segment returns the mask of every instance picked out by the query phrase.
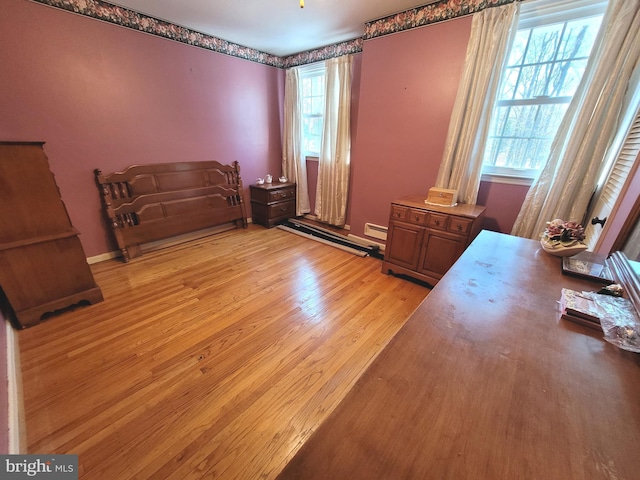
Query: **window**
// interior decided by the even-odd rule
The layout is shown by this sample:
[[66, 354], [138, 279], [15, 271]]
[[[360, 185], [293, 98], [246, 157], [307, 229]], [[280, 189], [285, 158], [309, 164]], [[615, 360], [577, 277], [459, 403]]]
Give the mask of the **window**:
[[523, 3], [517, 32], [503, 72], [483, 159], [483, 174], [533, 178], [544, 165], [548, 157], [552, 141], [582, 77], [606, 7], [606, 2], [591, 0], [540, 0]]
[[322, 135], [324, 122], [325, 94], [325, 72], [324, 63], [302, 67], [300, 70], [300, 94], [302, 110], [302, 151], [305, 156], [319, 156], [322, 139]]

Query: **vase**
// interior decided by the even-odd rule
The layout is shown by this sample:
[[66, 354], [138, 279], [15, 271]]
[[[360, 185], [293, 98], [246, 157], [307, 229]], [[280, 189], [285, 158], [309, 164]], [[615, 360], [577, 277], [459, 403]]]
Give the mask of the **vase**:
[[559, 243], [552, 243], [542, 238], [540, 241], [542, 247], [544, 251], [554, 256], [561, 257], [566, 257], [575, 255], [587, 249], [587, 247], [584, 243], [576, 242], [569, 245], [563, 245]]

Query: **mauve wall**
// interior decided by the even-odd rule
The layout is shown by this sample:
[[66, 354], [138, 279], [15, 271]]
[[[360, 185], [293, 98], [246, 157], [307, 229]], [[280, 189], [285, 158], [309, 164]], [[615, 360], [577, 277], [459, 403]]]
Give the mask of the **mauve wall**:
[[[388, 225], [390, 202], [399, 197], [410, 194], [427, 195], [428, 189], [434, 185], [444, 149], [448, 127], [466, 52], [471, 26], [471, 16], [366, 41], [363, 48], [359, 98], [358, 125], [352, 153], [352, 188], [349, 221], [352, 233], [363, 237], [365, 222]], [[509, 233], [528, 187], [482, 183], [478, 203], [487, 206], [485, 227]]]
[[281, 114], [284, 74], [282, 70], [167, 40], [23, 0], [1, 0], [0, 8], [0, 140], [46, 141], [45, 150], [73, 224], [78, 229], [87, 257], [116, 250], [102, 218], [100, 200], [92, 171], [99, 167], [106, 173], [121, 169], [129, 164], [191, 160], [239, 161], [248, 201], [248, 184], [268, 172], [278, 175], [281, 169]]

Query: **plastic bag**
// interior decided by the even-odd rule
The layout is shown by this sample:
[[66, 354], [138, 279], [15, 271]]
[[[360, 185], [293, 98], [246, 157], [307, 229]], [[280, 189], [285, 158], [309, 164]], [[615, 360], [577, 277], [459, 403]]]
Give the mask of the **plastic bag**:
[[598, 294], [594, 292], [583, 292], [583, 295], [593, 300], [597, 306], [600, 314], [599, 317], [605, 340], [622, 349], [638, 353], [640, 353], [640, 319], [633, 305], [628, 299]]

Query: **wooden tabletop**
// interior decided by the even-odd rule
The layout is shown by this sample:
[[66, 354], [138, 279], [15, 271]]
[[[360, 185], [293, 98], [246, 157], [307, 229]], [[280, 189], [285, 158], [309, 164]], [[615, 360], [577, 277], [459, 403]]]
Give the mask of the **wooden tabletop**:
[[597, 284], [561, 274], [560, 259], [546, 254], [537, 242], [484, 230], [432, 291], [346, 397], [280, 474], [280, 479], [533, 479], [640, 479], [640, 355], [621, 350], [603, 340], [600, 332], [560, 319], [557, 305], [562, 287], [580, 290], [598, 290]]

